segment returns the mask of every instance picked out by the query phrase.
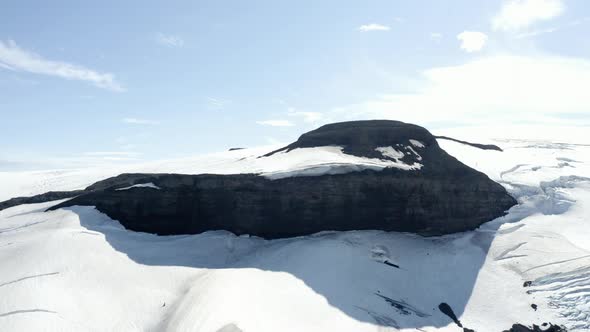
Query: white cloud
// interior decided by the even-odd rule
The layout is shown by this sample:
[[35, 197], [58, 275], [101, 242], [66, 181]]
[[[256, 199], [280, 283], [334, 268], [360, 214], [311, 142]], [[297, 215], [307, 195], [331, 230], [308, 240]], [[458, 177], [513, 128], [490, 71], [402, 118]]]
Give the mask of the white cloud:
[[443, 35], [440, 33], [436, 32], [432, 32], [431, 34], [430, 32], [430, 38], [435, 41], [438, 42], [442, 39]]
[[502, 31], [518, 30], [529, 27], [537, 21], [548, 20], [556, 17], [563, 13], [565, 7], [562, 0], [505, 0], [499, 12], [492, 20], [492, 25], [494, 30], [504, 30]]
[[85, 67], [65, 62], [48, 60], [34, 53], [21, 48], [13, 41], [10, 40], [6, 42], [0, 41], [0, 67], [5, 69], [52, 76], [58, 77], [66, 79], [83, 81], [91, 83], [98, 87], [119, 92], [124, 91], [124, 89], [115, 79], [113, 74], [109, 73], [101, 73]]
[[122, 119], [122, 122], [130, 124], [147, 125], [156, 125], [160, 123], [157, 121], [149, 120], [145, 119], [133, 118], [126, 118]]
[[394, 93], [360, 103], [337, 108], [328, 116], [342, 120], [376, 118], [394, 119], [416, 123], [464, 123], [469, 124], [495, 122], [503, 123], [556, 121], [576, 123], [584, 116], [589, 120], [590, 98], [586, 88], [590, 85], [590, 60], [551, 56], [528, 57], [507, 55], [486, 57], [457, 66], [433, 68], [423, 72], [424, 82], [420, 88], [408, 93]]
[[293, 117], [297, 117], [301, 118], [304, 122], [309, 123], [315, 123], [323, 119], [323, 114], [319, 112], [299, 111], [294, 108], [289, 108], [288, 111], [288, 115]]
[[386, 31], [390, 30], [390, 27], [384, 25], [373, 23], [370, 24], [362, 25], [358, 28], [358, 30], [363, 32], [376, 31]]
[[287, 127], [294, 126], [294, 124], [287, 120], [266, 120], [262, 121], [257, 121], [256, 123], [260, 125], [270, 126], [277, 127]]
[[184, 41], [181, 37], [174, 35], [169, 35], [161, 33], [157, 33], [156, 36], [156, 42], [160, 44], [161, 45], [169, 47], [183, 47], [184, 45]]
[[470, 52], [475, 52], [479, 51], [483, 48], [486, 43], [488, 36], [482, 32], [472, 31], [464, 31], [457, 35], [457, 39], [461, 41], [461, 48], [467, 52], [472, 53]]

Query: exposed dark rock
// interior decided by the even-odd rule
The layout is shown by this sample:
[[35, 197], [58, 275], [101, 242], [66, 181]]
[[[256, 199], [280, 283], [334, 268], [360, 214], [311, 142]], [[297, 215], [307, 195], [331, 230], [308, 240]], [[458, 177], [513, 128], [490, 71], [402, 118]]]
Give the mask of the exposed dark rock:
[[532, 285], [532, 281], [526, 281], [523, 283], [523, 287], [530, 287]]
[[[514, 202], [500, 186], [491, 181], [470, 183], [473, 179], [466, 175], [463, 181], [454, 178], [435, 180], [421, 177], [419, 173], [387, 169], [380, 172], [369, 171], [314, 177], [299, 177], [271, 180], [255, 175], [176, 175], [172, 174], [144, 175], [131, 174], [133, 181], [122, 175], [107, 181], [121, 180], [118, 185], [79, 196], [56, 207], [79, 205], [92, 205], [130, 229], [161, 234], [190, 234], [223, 228], [238, 234], [248, 234], [271, 238], [305, 235], [325, 230], [349, 230], [372, 229], [415, 232], [427, 235], [445, 234], [473, 229], [485, 222], [502, 215]], [[136, 188], [120, 191], [115, 190], [132, 184], [152, 182], [162, 189]]]
[[[285, 147], [267, 154], [264, 156], [270, 156], [278, 152], [285, 151], [287, 152], [297, 148], [304, 148], [324, 146], [342, 146], [344, 153], [363, 157], [384, 159], [383, 155], [374, 148], [379, 147], [390, 146], [394, 147], [398, 145], [405, 146], [410, 145], [410, 139], [421, 142], [426, 148], [437, 147], [432, 150], [439, 158], [438, 152], [442, 151], [438, 146], [436, 140], [428, 130], [419, 126], [398, 121], [382, 120], [371, 120], [369, 121], [356, 121], [336, 123], [325, 125], [317, 129], [301, 135], [297, 141]], [[435, 167], [444, 164], [446, 160], [441, 160], [437, 162], [436, 158], [432, 158], [430, 166]], [[402, 161], [412, 163], [414, 156], [409, 155]], [[428, 152], [432, 149], [426, 149], [427, 157], [421, 153], [423, 158], [428, 159]]]
[[78, 195], [82, 194], [86, 192], [85, 190], [78, 190], [74, 191], [59, 191], [49, 192], [42, 194], [29, 197], [18, 197], [7, 200], [0, 203], [0, 211], [14, 206], [25, 204], [32, 204], [74, 197]]
[[[77, 205], [92, 205], [132, 230], [163, 234], [189, 234], [221, 229], [240, 234], [248, 234], [271, 238], [298, 236], [326, 230], [356, 230], [373, 229], [414, 232], [425, 235], [438, 235], [474, 229], [483, 223], [503, 215], [516, 201], [498, 184], [492, 181], [485, 175], [462, 164], [439, 147], [434, 137], [425, 128], [396, 121], [359, 121], [327, 125], [301, 136], [298, 141], [280, 150], [287, 151], [295, 148], [334, 145], [342, 146], [345, 153], [372, 158], [388, 159], [375, 148], [391, 146], [407, 152], [401, 160], [409, 164], [419, 162], [424, 167], [411, 171], [389, 168], [379, 171], [368, 170], [335, 175], [291, 177], [273, 180], [253, 174], [218, 175], [140, 174], [124, 174], [98, 182], [87, 188], [83, 194], [53, 208]], [[149, 181], [161, 189], [135, 187], [127, 190], [115, 190]], [[418, 154], [410, 153], [412, 145]]]
[[567, 329], [563, 326], [544, 323], [543, 326], [546, 328], [543, 328], [537, 325], [527, 326], [520, 324], [515, 324], [508, 330], [502, 331], [505, 332], [567, 332]]
[[460, 140], [445, 136], [435, 136], [436, 139], [442, 139], [449, 140], [467, 145], [481, 149], [486, 150], [490, 150], [503, 151], [501, 148], [496, 145], [490, 144], [485, 144], [473, 143], [461, 140]]
[[538, 308], [538, 306], [536, 304], [531, 304], [531, 308], [535, 310], [536, 312]]
[[243, 150], [244, 148], [239, 147], [235, 147], [233, 148], [229, 148], [228, 151], [230, 151]]

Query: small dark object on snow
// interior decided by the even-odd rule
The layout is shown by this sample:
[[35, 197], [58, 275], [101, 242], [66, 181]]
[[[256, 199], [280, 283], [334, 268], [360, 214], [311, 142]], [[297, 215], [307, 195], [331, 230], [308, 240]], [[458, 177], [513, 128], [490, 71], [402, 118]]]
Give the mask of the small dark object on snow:
[[397, 265], [386, 260], [385, 262], [384, 260], [384, 264], [386, 264], [386, 265], [394, 267], [399, 269], [400, 268], [399, 265]]
[[530, 287], [532, 285], [532, 281], [525, 281], [523, 285], [523, 287]]
[[536, 312], [538, 307], [536, 304], [531, 304], [531, 306]]

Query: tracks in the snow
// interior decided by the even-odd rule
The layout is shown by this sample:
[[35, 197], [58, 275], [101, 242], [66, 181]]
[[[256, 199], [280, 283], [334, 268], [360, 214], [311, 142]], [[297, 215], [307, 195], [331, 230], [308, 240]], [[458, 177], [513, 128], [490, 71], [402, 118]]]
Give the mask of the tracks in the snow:
[[31, 279], [43, 277], [48, 276], [56, 275], [60, 273], [61, 272], [51, 272], [53, 273], [48, 273], [33, 275], [24, 277], [7, 282], [1, 283], [0, 286], [1, 287], [16, 283], [26, 280]]
[[44, 313], [57, 314], [57, 312], [49, 310], [43, 309], [26, 309], [24, 310], [17, 310], [4, 313], [0, 313], [0, 318], [6, 317], [19, 314], [32, 313]]
[[497, 256], [495, 257], [494, 261], [499, 261], [514, 258], [522, 257], [526, 257], [528, 255], [509, 255], [513, 252], [517, 250], [524, 245], [528, 243], [526, 242], [522, 242], [505, 250]]

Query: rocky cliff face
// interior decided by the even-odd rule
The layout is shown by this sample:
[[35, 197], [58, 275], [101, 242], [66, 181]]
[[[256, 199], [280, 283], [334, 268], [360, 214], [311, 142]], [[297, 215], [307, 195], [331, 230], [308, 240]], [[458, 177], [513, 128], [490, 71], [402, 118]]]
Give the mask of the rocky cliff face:
[[500, 185], [490, 180], [487, 176], [464, 165], [441, 149], [432, 135], [424, 128], [395, 121], [358, 121], [327, 125], [301, 136], [298, 141], [282, 149], [259, 158], [272, 158], [276, 153], [287, 154], [292, 150], [325, 146], [340, 146], [344, 154], [377, 160], [390, 160], [394, 166], [378, 170], [355, 171], [342, 174], [327, 174], [316, 176], [295, 176], [272, 179], [254, 174], [237, 174], [233, 175], [125, 174], [93, 184], [81, 195], [54, 208], [76, 205], [92, 205], [132, 230], [163, 234], [188, 234], [221, 229], [240, 234], [248, 234], [271, 238], [298, 236], [329, 230], [351, 230], [372, 229], [414, 232], [427, 235], [438, 235], [474, 229], [483, 223], [500, 216], [516, 202]]

